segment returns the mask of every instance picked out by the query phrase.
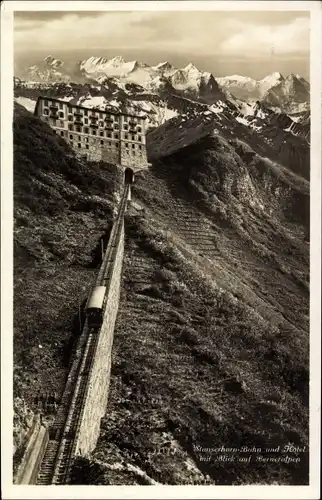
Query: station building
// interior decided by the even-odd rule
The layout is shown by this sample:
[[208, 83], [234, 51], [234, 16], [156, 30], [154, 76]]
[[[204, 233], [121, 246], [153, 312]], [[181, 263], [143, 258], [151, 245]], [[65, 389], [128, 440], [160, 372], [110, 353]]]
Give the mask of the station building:
[[88, 108], [50, 97], [38, 97], [34, 114], [50, 125], [58, 135], [65, 139], [78, 155], [90, 161], [104, 161], [137, 170], [147, 168], [148, 164], [146, 151], [145, 128], [145, 116], [127, 114], [94, 108]]

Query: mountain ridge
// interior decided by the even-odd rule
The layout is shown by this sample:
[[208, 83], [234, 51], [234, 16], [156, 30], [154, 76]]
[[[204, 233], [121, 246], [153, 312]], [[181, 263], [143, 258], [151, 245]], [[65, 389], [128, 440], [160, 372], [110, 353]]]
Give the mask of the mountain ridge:
[[67, 64], [61, 60], [49, 55], [37, 64], [24, 68], [22, 72], [18, 72], [22, 78], [36, 82], [53, 83], [57, 82], [107, 85], [114, 81], [114, 84], [121, 88], [128, 86], [141, 86], [145, 91], [158, 93], [167, 92], [176, 93], [211, 104], [219, 100], [223, 100], [231, 94], [239, 99], [243, 99], [247, 101], [262, 100], [265, 105], [278, 111], [294, 113], [309, 110], [309, 90], [310, 84], [301, 76], [297, 74], [291, 74], [285, 77], [279, 72], [274, 72], [258, 80], [250, 77], [235, 74], [223, 77], [216, 77], [210, 72], [200, 70], [191, 62], [182, 68], [177, 68], [168, 61], [161, 62], [153, 66], [137, 60], [126, 61], [122, 56], [116, 56], [110, 59], [102, 56], [91, 56], [86, 59]]

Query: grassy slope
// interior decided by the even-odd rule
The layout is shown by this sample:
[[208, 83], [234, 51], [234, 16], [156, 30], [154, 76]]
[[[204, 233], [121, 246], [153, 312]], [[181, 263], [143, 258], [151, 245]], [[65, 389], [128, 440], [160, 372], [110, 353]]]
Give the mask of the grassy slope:
[[[81, 470], [89, 482], [119, 484], [151, 484], [153, 480], [169, 484], [196, 483], [237, 484], [254, 483], [306, 484], [308, 480], [308, 390], [309, 374], [308, 311], [309, 307], [308, 268], [308, 183], [297, 175], [256, 155], [245, 156], [245, 147], [230, 144], [222, 137], [204, 140], [169, 157], [160, 158], [150, 171], [137, 176], [133, 195], [146, 209], [146, 219], [131, 219], [128, 223], [123, 293], [115, 338], [110, 400], [99, 443], [90, 463]], [[251, 463], [220, 463], [195, 448], [256, 446], [262, 448], [262, 455], [268, 457], [265, 447], [282, 447], [289, 443], [306, 447], [306, 453], [288, 456], [300, 458], [299, 463], [258, 463], [253, 453]], [[218, 253], [210, 263], [191, 236], [182, 237], [177, 209], [179, 201], [189, 209], [201, 212], [214, 223], [212, 237]], [[138, 468], [140, 473], [133, 471], [129, 464]]]
[[[218, 463], [213, 457], [207, 462], [195, 447], [282, 445], [289, 442], [300, 445], [308, 444], [308, 242], [308, 183], [289, 170], [262, 159], [247, 145], [227, 136], [205, 140], [178, 151], [172, 150], [172, 156], [159, 158], [150, 171], [137, 176], [134, 196], [146, 209], [146, 218], [128, 218], [123, 290], [115, 337], [110, 399], [99, 442], [91, 461], [81, 460], [81, 482], [106, 484], [201, 483], [232, 484], [275, 481], [286, 484], [304, 484], [307, 480], [308, 455], [300, 454], [300, 464]], [[35, 390], [57, 389], [57, 383], [63, 383], [68, 361], [68, 339], [73, 328], [73, 316], [94, 278], [93, 255], [99, 236], [106, 231], [118, 182], [116, 168], [83, 164], [75, 160], [67, 145], [46, 126], [17, 106], [15, 128], [15, 395], [21, 394], [31, 406]], [[181, 222], [184, 207], [191, 212], [191, 220], [210, 220], [216, 256], [209, 258], [190, 234], [183, 236]], [[150, 154], [153, 147], [153, 136], [149, 143]]]
[[[34, 408], [33, 399], [37, 392], [56, 391], [60, 394], [67, 371], [69, 356], [73, 335], [77, 336], [78, 329], [77, 316], [78, 305], [84, 300], [95, 277], [99, 259], [96, 249], [100, 238], [109, 228], [122, 175], [114, 165], [87, 164], [77, 160], [66, 143], [53, 133], [51, 129], [17, 104], [14, 119], [14, 397], [21, 396], [30, 407]], [[16, 430], [17, 445], [19, 445], [19, 424]]]

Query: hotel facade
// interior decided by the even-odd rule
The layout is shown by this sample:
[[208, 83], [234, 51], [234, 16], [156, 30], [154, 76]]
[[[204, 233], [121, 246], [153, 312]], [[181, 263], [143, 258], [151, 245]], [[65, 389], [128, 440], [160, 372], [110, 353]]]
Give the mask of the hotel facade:
[[95, 108], [88, 108], [50, 97], [39, 97], [35, 109], [35, 115], [50, 125], [56, 133], [61, 137], [71, 146], [78, 156], [85, 158], [90, 161], [104, 161], [137, 170], [147, 168], [147, 162], [145, 132], [145, 117], [121, 113], [112, 112]]

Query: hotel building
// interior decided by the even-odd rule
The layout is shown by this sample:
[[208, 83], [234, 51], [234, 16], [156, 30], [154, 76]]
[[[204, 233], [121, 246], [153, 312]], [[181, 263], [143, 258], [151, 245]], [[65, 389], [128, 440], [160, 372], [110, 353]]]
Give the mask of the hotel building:
[[39, 97], [35, 109], [35, 115], [39, 117], [53, 128], [56, 134], [60, 135], [71, 146], [78, 156], [85, 158], [90, 161], [104, 161], [137, 170], [148, 167], [146, 151], [145, 130], [145, 117], [118, 112], [114, 112], [93, 108], [88, 108], [50, 97]]

